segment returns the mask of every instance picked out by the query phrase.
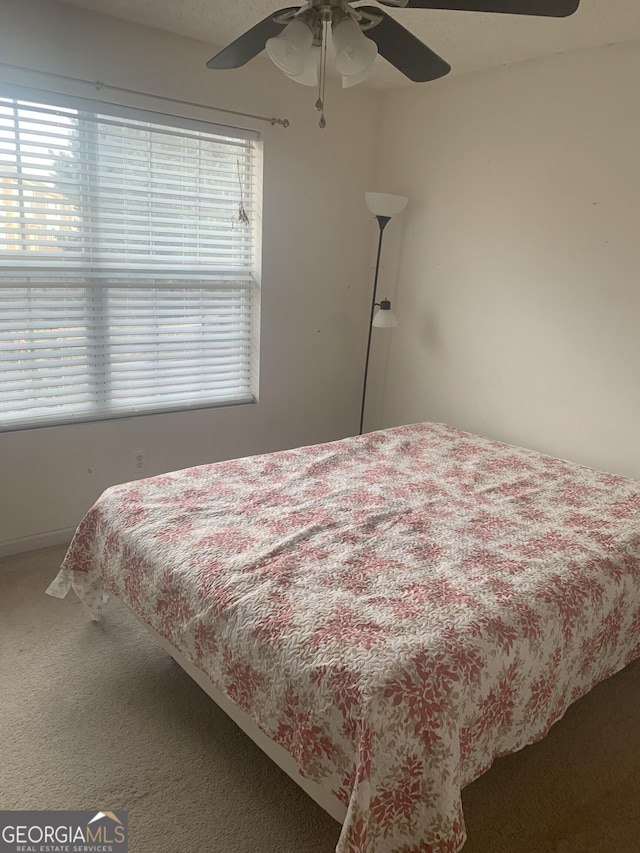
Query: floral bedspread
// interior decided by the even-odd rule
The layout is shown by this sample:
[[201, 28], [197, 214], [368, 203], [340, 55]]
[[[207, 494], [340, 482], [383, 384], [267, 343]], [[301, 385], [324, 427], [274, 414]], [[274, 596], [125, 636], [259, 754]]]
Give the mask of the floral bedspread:
[[51, 592], [62, 596], [71, 585], [97, 618], [112, 591], [196, 665], [270, 736], [293, 756], [302, 774], [321, 784], [348, 807], [337, 853], [456, 853], [466, 841], [460, 790], [490, 767], [493, 759], [539, 739], [578, 697], [640, 655], [640, 483], [464, 433], [442, 424], [417, 424], [320, 445], [198, 467], [107, 489], [80, 524]]

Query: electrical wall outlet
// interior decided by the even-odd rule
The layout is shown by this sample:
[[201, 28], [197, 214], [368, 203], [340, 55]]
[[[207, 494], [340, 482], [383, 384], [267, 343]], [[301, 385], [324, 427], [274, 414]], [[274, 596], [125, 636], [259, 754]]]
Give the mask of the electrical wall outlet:
[[145, 455], [144, 450], [134, 451], [134, 468], [137, 473], [143, 472], [145, 467]]

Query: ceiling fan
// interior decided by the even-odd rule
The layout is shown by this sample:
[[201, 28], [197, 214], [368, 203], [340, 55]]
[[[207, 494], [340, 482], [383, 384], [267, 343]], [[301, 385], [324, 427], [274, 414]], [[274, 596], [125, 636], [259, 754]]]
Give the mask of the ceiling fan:
[[[326, 126], [323, 110], [328, 40], [331, 31], [336, 66], [342, 77], [344, 86], [348, 87], [364, 81], [378, 53], [413, 82], [426, 82], [445, 76], [451, 69], [450, 65], [382, 9], [368, 5], [354, 6], [351, 0], [310, 0], [303, 6], [285, 8], [271, 14], [226, 47], [206, 63], [210, 69], [229, 69], [241, 67], [266, 48], [271, 59], [289, 78], [306, 85], [321, 87], [316, 108], [322, 113], [320, 127]], [[580, 0], [376, 0], [382, 5], [394, 8], [436, 9], [553, 17], [567, 17], [577, 10]]]

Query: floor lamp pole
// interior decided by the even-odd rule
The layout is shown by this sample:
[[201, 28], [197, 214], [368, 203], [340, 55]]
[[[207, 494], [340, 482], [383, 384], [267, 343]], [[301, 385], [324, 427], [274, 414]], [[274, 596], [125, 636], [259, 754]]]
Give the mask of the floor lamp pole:
[[392, 217], [378, 215], [376, 216], [379, 226], [379, 236], [374, 281], [369, 324], [364, 376], [359, 433], [362, 436], [363, 430], [369, 363], [373, 322], [376, 302], [376, 297], [382, 245], [383, 235], [384, 229]]

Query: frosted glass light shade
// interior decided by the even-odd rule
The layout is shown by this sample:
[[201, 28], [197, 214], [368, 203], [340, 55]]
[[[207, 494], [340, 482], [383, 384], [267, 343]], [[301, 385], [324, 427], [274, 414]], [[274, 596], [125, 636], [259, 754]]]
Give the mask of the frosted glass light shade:
[[294, 19], [279, 36], [269, 39], [265, 45], [268, 55], [277, 67], [286, 74], [297, 77], [303, 73], [305, 66], [305, 61], [313, 42], [313, 32], [309, 24], [300, 19]]
[[354, 75], [359, 75], [366, 71], [373, 63], [378, 53], [377, 44], [365, 36], [356, 22], [351, 17], [345, 17], [333, 26], [332, 31], [333, 42], [336, 53], [336, 67], [340, 74], [347, 77]]
[[317, 86], [319, 81], [319, 72], [321, 56], [321, 46], [312, 46], [306, 56], [303, 70], [301, 74], [296, 76], [288, 74], [286, 75], [292, 80], [306, 86]]
[[377, 328], [395, 328], [398, 324], [397, 318], [394, 312], [390, 309], [385, 309], [379, 308], [373, 318], [372, 325]]
[[370, 211], [376, 216], [392, 217], [402, 212], [406, 206], [408, 199], [405, 197], [395, 195], [367, 192], [365, 196], [366, 203]]
[[359, 84], [365, 81], [370, 75], [373, 66], [369, 66], [365, 71], [360, 74], [356, 74], [347, 76], [342, 76], [342, 87], [345, 89], [350, 88]]

